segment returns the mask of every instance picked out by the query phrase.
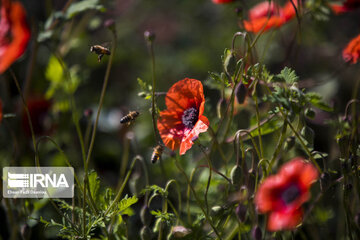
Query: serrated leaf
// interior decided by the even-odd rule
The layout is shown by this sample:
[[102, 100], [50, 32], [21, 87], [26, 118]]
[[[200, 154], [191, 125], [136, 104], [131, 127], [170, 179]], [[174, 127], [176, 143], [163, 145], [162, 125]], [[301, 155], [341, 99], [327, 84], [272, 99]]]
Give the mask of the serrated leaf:
[[118, 214], [122, 215], [126, 213], [127, 214], [130, 212], [128, 211], [127, 211], [130, 207], [138, 201], [138, 198], [135, 196], [128, 198], [127, 194], [118, 204], [118, 208], [113, 212], [109, 214], [111, 215]]
[[94, 171], [92, 171], [88, 176], [89, 186], [91, 193], [91, 195], [95, 202], [97, 201], [98, 194], [97, 194], [100, 187], [100, 180], [96, 172]]
[[284, 81], [288, 84], [292, 84], [298, 81], [298, 77], [295, 72], [295, 71], [290, 68], [286, 67], [285, 67], [282, 71], [273, 78], [275, 79], [273, 80], [282, 82]]
[[317, 93], [313, 92], [309, 92], [305, 95], [306, 97], [308, 102], [309, 102], [314, 106], [324, 111], [331, 112], [334, 110], [334, 109], [324, 102], [322, 101], [322, 97]]

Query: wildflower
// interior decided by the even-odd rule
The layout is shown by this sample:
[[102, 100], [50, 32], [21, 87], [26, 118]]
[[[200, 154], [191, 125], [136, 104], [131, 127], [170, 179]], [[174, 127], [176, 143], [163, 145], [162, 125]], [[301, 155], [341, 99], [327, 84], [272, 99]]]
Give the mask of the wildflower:
[[360, 35], [359, 35], [351, 40], [343, 51], [342, 54], [344, 60], [349, 63], [353, 64], [357, 63], [360, 56]]
[[214, 2], [212, 3], [218, 4], [222, 4], [227, 3], [234, 2], [234, 0], [211, 0]]
[[[282, 8], [275, 3], [266, 1], [258, 4], [249, 11], [249, 20], [243, 20], [244, 28], [249, 32], [254, 32], [256, 33], [262, 30], [266, 31], [272, 28], [278, 28], [289, 21], [296, 16], [296, 12], [294, 6], [290, 1]], [[297, 1], [294, 1], [295, 7], [297, 7]]]
[[283, 165], [278, 174], [268, 177], [260, 186], [255, 198], [255, 202], [258, 212], [263, 213], [269, 213], [269, 215], [267, 227], [269, 231], [275, 231], [295, 228], [299, 224], [301, 223], [303, 214], [302, 204], [310, 198], [310, 194], [309, 190], [311, 185], [318, 177], [318, 173], [315, 167], [310, 163], [305, 162], [302, 158], [298, 157]]
[[8, 67], [22, 55], [26, 48], [28, 42], [30, 38], [30, 31], [28, 25], [26, 21], [26, 16], [25, 11], [23, 7], [20, 2], [16, 1], [12, 2], [9, 0], [2, 0], [2, 3], [0, 11], [1, 12], [0, 27], [0, 74], [4, 72]]
[[[51, 105], [51, 102], [41, 97], [37, 97], [35, 98], [29, 98], [27, 101], [27, 106], [29, 111], [33, 129], [35, 135], [39, 135], [48, 134], [51, 132], [52, 127], [51, 120], [48, 113], [50, 109]], [[26, 135], [31, 137], [31, 132], [26, 113], [23, 113], [22, 122], [22, 126]]]
[[208, 119], [203, 115], [205, 100], [203, 92], [203, 86], [199, 80], [186, 78], [179, 81], [172, 86], [166, 94], [165, 101], [167, 109], [161, 112], [157, 124], [159, 132], [164, 143], [167, 147], [173, 150], [180, 148], [180, 154], [183, 155], [186, 151], [190, 149], [200, 133], [207, 131], [209, 124]]
[[360, 0], [347, 0], [341, 4], [338, 4], [334, 3], [330, 4], [330, 8], [334, 11], [335, 14], [340, 14], [354, 10], [360, 7]]

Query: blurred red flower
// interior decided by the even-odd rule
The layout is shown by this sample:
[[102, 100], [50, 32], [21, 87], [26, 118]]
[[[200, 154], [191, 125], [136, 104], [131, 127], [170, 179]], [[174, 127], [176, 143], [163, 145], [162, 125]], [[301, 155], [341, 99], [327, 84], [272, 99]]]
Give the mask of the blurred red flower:
[[[258, 4], [249, 11], [249, 20], [243, 20], [244, 27], [248, 32], [252, 32], [256, 33], [262, 30], [266, 31], [272, 28], [277, 28], [281, 26], [286, 23], [294, 17], [296, 16], [296, 12], [294, 6], [290, 1], [286, 3], [286, 5], [282, 8], [274, 2], [270, 2], [266, 1]], [[297, 8], [297, 1], [294, 1], [294, 4]]]
[[331, 9], [333, 10], [335, 14], [340, 14], [354, 10], [360, 7], [360, 0], [347, 0], [341, 4], [334, 3], [330, 4]]
[[2, 101], [0, 98], [0, 124], [1, 122], [3, 117], [2, 108]]
[[303, 158], [298, 157], [283, 165], [278, 174], [268, 177], [260, 186], [255, 197], [255, 202], [258, 212], [263, 213], [269, 212], [269, 215], [267, 227], [269, 231], [277, 231], [295, 228], [302, 220], [303, 213], [302, 204], [310, 198], [310, 194], [309, 190], [312, 183], [318, 179], [318, 170], [310, 163], [305, 162]]
[[[34, 98], [29, 98], [27, 101], [27, 106], [29, 110], [31, 120], [35, 136], [36, 135], [41, 135], [48, 134], [51, 132], [52, 128], [51, 120], [49, 116], [49, 111], [52, 104], [50, 101], [42, 97], [32, 97]], [[28, 118], [25, 112], [23, 112], [22, 117], [22, 125], [24, 132], [27, 136], [31, 136], [31, 132], [30, 127], [28, 122]]]
[[346, 47], [342, 52], [343, 58], [346, 62], [353, 64], [357, 63], [360, 56], [360, 35], [358, 35], [350, 41]]
[[234, 2], [234, 0], [212, 0], [213, 2], [213, 3], [217, 4], [221, 4], [226, 3]]
[[160, 116], [157, 123], [158, 130], [165, 145], [169, 148], [173, 150], [180, 148], [180, 155], [182, 155], [192, 147], [193, 143], [200, 133], [207, 131], [209, 124], [208, 119], [203, 114], [205, 101], [202, 84], [199, 80], [186, 78], [179, 81], [172, 86], [168, 91], [165, 98], [167, 109], [160, 112]]
[[16, 1], [12, 2], [9, 0], [2, 0], [1, 8], [0, 10], [1, 14], [0, 25], [0, 74], [4, 72], [8, 67], [22, 55], [26, 48], [28, 42], [30, 38], [30, 31], [28, 25], [26, 21], [26, 14], [24, 9], [20, 2]]

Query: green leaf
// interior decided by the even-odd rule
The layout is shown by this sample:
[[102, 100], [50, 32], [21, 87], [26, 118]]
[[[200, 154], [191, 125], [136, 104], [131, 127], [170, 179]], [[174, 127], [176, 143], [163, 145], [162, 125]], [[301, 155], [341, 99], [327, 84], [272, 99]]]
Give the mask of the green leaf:
[[[266, 123], [264, 124], [260, 127], [261, 131], [261, 134], [264, 135], [269, 134], [276, 131], [277, 130], [282, 127], [283, 124], [284, 123], [277, 118], [275, 116], [274, 118], [270, 120]], [[254, 137], [259, 135], [259, 131], [257, 128], [251, 131], [251, 135]]]
[[69, 19], [84, 11], [91, 10], [105, 11], [105, 8], [101, 5], [99, 4], [99, 0], [84, 0], [82, 1], [76, 2], [70, 5], [65, 14], [66, 19]]
[[138, 201], [138, 198], [135, 196], [133, 196], [129, 198], [128, 199], [127, 195], [118, 203], [118, 212], [123, 212], [128, 208], [134, 204]]
[[94, 171], [92, 171], [88, 176], [89, 183], [89, 187], [91, 192], [91, 195], [95, 202], [97, 202], [97, 200], [98, 194], [97, 194], [100, 187], [100, 180], [96, 172]]
[[286, 67], [280, 72], [281, 73], [274, 76], [273, 81], [280, 82], [286, 82], [288, 84], [293, 84], [298, 81], [298, 77], [295, 72], [295, 71], [290, 68]]
[[334, 109], [324, 102], [323, 103], [322, 98], [318, 93], [312, 92], [306, 93], [306, 97], [308, 102], [309, 102], [314, 106], [324, 111], [331, 112], [334, 110]]
[[69, 94], [74, 94], [81, 82], [80, 77], [79, 79], [78, 73], [80, 69], [77, 65], [71, 67], [68, 74], [65, 73], [64, 70], [67, 66], [62, 66], [58, 59], [54, 56], [51, 56], [49, 60], [48, 65], [46, 69], [45, 74], [46, 79], [50, 82], [48, 89], [46, 90], [45, 97], [48, 99], [55, 98], [53, 109], [56, 111], [67, 111], [70, 105], [69, 100]]

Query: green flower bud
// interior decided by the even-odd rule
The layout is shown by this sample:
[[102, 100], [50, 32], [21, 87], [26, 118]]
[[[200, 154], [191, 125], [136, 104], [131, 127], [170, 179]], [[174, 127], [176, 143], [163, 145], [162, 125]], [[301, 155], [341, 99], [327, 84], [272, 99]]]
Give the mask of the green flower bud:
[[232, 170], [231, 171], [231, 175], [230, 173], [231, 179], [231, 181], [233, 185], [237, 188], [241, 184], [241, 180], [242, 170], [240, 166], [234, 166]]

